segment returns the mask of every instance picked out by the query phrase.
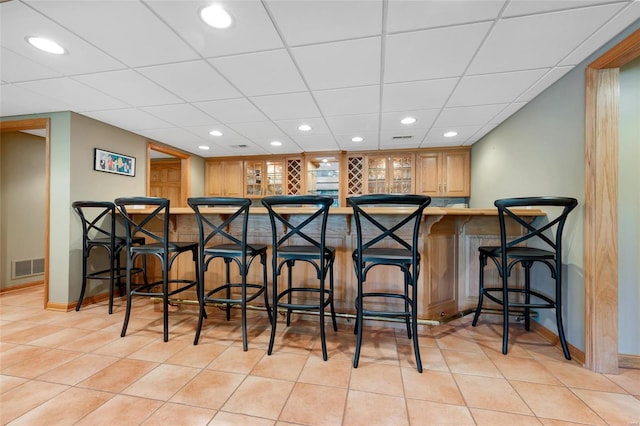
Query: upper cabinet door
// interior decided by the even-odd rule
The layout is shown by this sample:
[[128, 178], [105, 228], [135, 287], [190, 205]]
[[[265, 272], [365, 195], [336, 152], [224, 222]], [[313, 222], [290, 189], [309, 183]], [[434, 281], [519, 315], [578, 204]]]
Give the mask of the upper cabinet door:
[[466, 197], [470, 196], [470, 151], [443, 152], [443, 192], [449, 197]]
[[409, 153], [399, 153], [397, 154], [371, 155], [366, 155], [366, 192], [370, 194], [377, 193], [412, 193], [414, 189], [413, 183], [414, 179], [413, 160], [413, 154]]
[[470, 196], [470, 152], [468, 149], [460, 150], [424, 152], [419, 153], [417, 163], [418, 167], [416, 189], [417, 194], [429, 195], [433, 197], [466, 197]]
[[244, 165], [242, 160], [222, 160], [220, 161], [208, 161], [206, 165], [206, 186], [205, 190], [207, 196], [219, 196], [242, 197], [244, 193]]

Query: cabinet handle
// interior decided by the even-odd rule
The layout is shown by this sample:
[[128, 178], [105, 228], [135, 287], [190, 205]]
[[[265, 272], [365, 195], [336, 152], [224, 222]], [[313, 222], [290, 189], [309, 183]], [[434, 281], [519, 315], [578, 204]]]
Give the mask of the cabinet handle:
[[444, 191], [442, 191], [446, 193], [447, 191], [447, 185], [445, 182], [444, 187]]
[[442, 185], [443, 184], [439, 183], [438, 188], [438, 192], [442, 192]]

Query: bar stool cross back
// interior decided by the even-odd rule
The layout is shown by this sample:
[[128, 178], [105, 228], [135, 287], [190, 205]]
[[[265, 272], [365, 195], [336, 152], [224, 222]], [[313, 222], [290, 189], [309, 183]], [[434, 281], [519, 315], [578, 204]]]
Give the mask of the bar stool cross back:
[[[214, 303], [226, 305], [226, 319], [230, 321], [231, 305], [240, 305], [243, 351], [248, 351], [247, 334], [247, 304], [263, 294], [265, 306], [271, 323], [271, 314], [267, 292], [267, 246], [263, 244], [248, 244], [247, 233], [251, 200], [247, 198], [219, 197], [194, 197], [188, 199], [189, 206], [194, 210], [198, 226], [199, 236], [199, 260], [198, 297], [200, 304], [198, 325], [194, 341], [195, 346], [199, 341], [203, 320], [206, 316], [205, 307], [206, 303]], [[210, 263], [216, 259], [221, 259], [224, 263], [225, 282], [205, 292], [205, 273], [209, 268]], [[246, 283], [251, 265], [258, 258], [262, 269], [262, 283]], [[239, 280], [234, 282], [231, 278], [231, 263], [237, 265]], [[216, 208], [228, 210], [223, 213], [207, 213], [206, 208]]]
[[[408, 194], [371, 194], [347, 198], [347, 203], [353, 207], [357, 238], [356, 249], [351, 253], [357, 282], [357, 294], [355, 302], [356, 312], [356, 321], [354, 331], [356, 335], [356, 345], [353, 363], [354, 368], [358, 367], [363, 334], [364, 315], [385, 318], [399, 318], [405, 320], [408, 339], [413, 338], [414, 353], [418, 372], [423, 372], [418, 342], [417, 316], [418, 312], [418, 296], [417, 289], [421, 258], [419, 250], [419, 231], [424, 209], [430, 204], [431, 198], [427, 196]], [[384, 266], [399, 267], [403, 276], [402, 291], [388, 290], [374, 290], [364, 291], [368, 273], [373, 267]], [[383, 216], [384, 220], [376, 217], [372, 212], [368, 211], [368, 207], [392, 207], [397, 214]], [[373, 307], [372, 303], [378, 300], [400, 300], [404, 310], [398, 310], [392, 306], [388, 308], [378, 305]]]
[[[320, 319], [320, 329], [323, 359], [327, 360], [327, 353], [324, 320], [326, 306], [330, 307], [334, 331], [337, 331], [334, 303], [334, 287], [333, 268], [335, 257], [335, 248], [326, 246], [326, 234], [329, 208], [333, 203], [333, 199], [325, 196], [307, 195], [290, 195], [286, 196], [269, 196], [262, 199], [262, 203], [268, 210], [272, 231], [272, 256], [273, 288], [272, 292], [273, 302], [272, 328], [268, 351], [271, 356], [276, 335], [277, 315], [278, 308], [286, 309], [286, 322], [289, 327], [292, 310], [309, 311], [318, 311]], [[298, 283], [294, 286], [293, 272], [296, 262], [303, 262], [312, 266], [316, 271], [319, 284], [317, 287], [306, 283]], [[287, 288], [278, 292], [278, 278], [286, 264], [287, 270]], [[307, 213], [288, 214], [286, 207], [302, 207]], [[329, 277], [329, 288], [326, 288], [325, 280]]]
[[[571, 359], [564, 332], [562, 316], [562, 293], [563, 275], [562, 252], [562, 235], [568, 215], [577, 205], [577, 200], [572, 197], [527, 197], [500, 199], [494, 203], [497, 208], [500, 228], [500, 246], [479, 246], [479, 298], [472, 325], [476, 326], [480, 314], [482, 310], [484, 297], [502, 306], [503, 320], [503, 336], [502, 353], [507, 355], [509, 335], [509, 316], [512, 312], [512, 308], [520, 309], [524, 316], [525, 330], [530, 330], [530, 314], [532, 309], [555, 309], [557, 328], [560, 342], [566, 359]], [[531, 287], [531, 270], [535, 263], [545, 265], [550, 272], [554, 288], [554, 296], [545, 294], [540, 290]], [[560, 208], [549, 212], [545, 219], [539, 218], [529, 223], [511, 210], [514, 208], [543, 207]], [[500, 278], [500, 286], [484, 287], [484, 271], [489, 259], [496, 265]], [[524, 268], [524, 287], [517, 287], [508, 281], [514, 267], [519, 264]], [[525, 233], [511, 236], [506, 225], [508, 219], [521, 226]], [[556, 236], [548, 236], [554, 231]], [[521, 296], [510, 297], [510, 294]]]
[[[126, 237], [116, 235], [116, 224], [115, 203], [108, 201], [76, 201], [72, 203], [72, 207], [79, 217], [82, 224], [82, 281], [80, 294], [74, 310], [79, 311], [83, 303], [88, 280], [99, 280], [108, 281], [109, 289], [109, 302], [108, 313], [113, 314], [114, 287], [118, 285], [121, 297], [123, 293], [121, 279], [126, 276], [126, 269], [121, 266], [120, 254], [126, 246]], [[105, 250], [108, 256], [109, 264], [108, 268], [95, 271], [89, 271], [89, 261], [91, 253], [95, 248], [101, 248]], [[143, 273], [144, 282], [147, 283], [146, 266], [143, 262], [143, 267], [131, 268], [131, 274]], [[137, 237], [132, 240], [132, 245], [143, 245], [145, 241], [144, 237]]]
[[[177, 242], [169, 240], [170, 203], [168, 199], [156, 197], [122, 197], [114, 201], [126, 222], [126, 240], [127, 270], [126, 284], [127, 306], [121, 336], [125, 337], [130, 317], [132, 304], [132, 296], [141, 296], [161, 298], [163, 307], [163, 341], [168, 342], [168, 330], [169, 298], [174, 295], [196, 286], [198, 282], [198, 243], [192, 242]], [[141, 256], [153, 256], [159, 260], [162, 274], [162, 279], [135, 288], [131, 287], [131, 269], [136, 259]], [[169, 273], [177, 257], [183, 253], [191, 253], [195, 266], [195, 279], [170, 278]], [[144, 235], [148, 242], [142, 246], [135, 246], [131, 243], [138, 235]], [[152, 211], [138, 211], [137, 206], [145, 206]], [[159, 231], [155, 229], [161, 224]]]

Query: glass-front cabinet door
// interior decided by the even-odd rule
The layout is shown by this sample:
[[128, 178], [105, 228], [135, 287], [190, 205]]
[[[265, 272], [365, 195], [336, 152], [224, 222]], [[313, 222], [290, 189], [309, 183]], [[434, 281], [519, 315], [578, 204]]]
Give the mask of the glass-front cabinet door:
[[268, 196], [273, 195], [283, 195], [283, 181], [284, 177], [283, 172], [283, 161], [266, 161], [266, 184], [264, 190], [264, 195]]
[[388, 185], [387, 172], [389, 164], [389, 160], [387, 156], [369, 156], [367, 162], [368, 166], [367, 181], [367, 193], [371, 194], [380, 193], [388, 193]]
[[409, 193], [413, 192], [412, 187], [412, 181], [413, 165], [412, 156], [408, 155], [402, 156], [390, 156], [391, 168], [391, 174], [389, 184], [389, 193]]
[[255, 160], [245, 160], [245, 166], [246, 178], [245, 193], [247, 198], [259, 198], [271, 195], [282, 195], [284, 186], [284, 169], [282, 160], [271, 160], [257, 159]]
[[246, 188], [245, 195], [250, 198], [255, 197], [262, 197], [263, 178], [264, 174], [263, 172], [264, 162], [260, 160], [254, 161], [249, 160], [245, 162], [246, 180]]
[[368, 193], [409, 193], [413, 192], [413, 155], [409, 153], [402, 153], [390, 155], [371, 155], [367, 156], [367, 183], [366, 187]]

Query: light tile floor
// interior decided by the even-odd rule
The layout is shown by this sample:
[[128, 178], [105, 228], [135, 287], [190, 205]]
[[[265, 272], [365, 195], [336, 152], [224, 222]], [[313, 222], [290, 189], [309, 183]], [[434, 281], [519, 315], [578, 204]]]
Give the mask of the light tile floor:
[[125, 301], [117, 300], [114, 315], [107, 315], [106, 302], [84, 307], [80, 312], [55, 312], [43, 310], [43, 288], [32, 288], [0, 294], [0, 423], [16, 425], [293, 425], [445, 425], [541, 425], [582, 424], [640, 425], [640, 370], [621, 370], [619, 375], [599, 375], [563, 359], [562, 352], [534, 332], [525, 333], [521, 325], [512, 326], [512, 342], [508, 356], [501, 355], [500, 326], [485, 315], [477, 327], [471, 327], [469, 316], [440, 326], [423, 328], [420, 339], [424, 370], [420, 375], [415, 368], [412, 347], [403, 330], [387, 325], [367, 325], [359, 369], [351, 366], [355, 339], [350, 325], [343, 321], [335, 334], [327, 321], [329, 360], [322, 362], [317, 317], [297, 318], [288, 329], [281, 320], [273, 355], [266, 354], [270, 328], [264, 312], [251, 313], [248, 352], [242, 352], [238, 313], [227, 323], [218, 309], [211, 307], [198, 346], [192, 345], [196, 320], [194, 312], [171, 312], [169, 343], [162, 342], [162, 316], [148, 299], [137, 298], [126, 338], [120, 336]]

